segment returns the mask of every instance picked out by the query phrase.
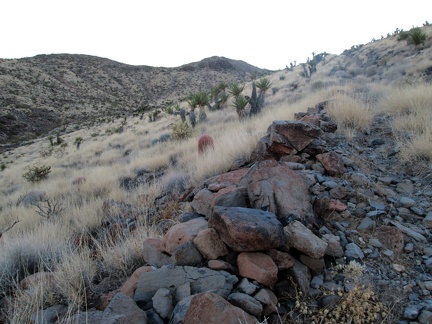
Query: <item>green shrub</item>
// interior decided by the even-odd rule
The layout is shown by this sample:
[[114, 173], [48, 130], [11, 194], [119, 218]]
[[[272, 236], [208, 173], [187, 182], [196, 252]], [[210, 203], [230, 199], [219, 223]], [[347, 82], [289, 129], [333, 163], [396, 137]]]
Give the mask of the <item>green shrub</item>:
[[406, 40], [408, 44], [412, 44], [416, 46], [416, 47], [424, 43], [427, 37], [420, 27], [416, 27], [411, 29], [411, 30], [407, 32], [405, 31], [401, 31], [398, 36], [398, 41]]
[[415, 45], [416, 47], [424, 43], [426, 39], [426, 33], [423, 32], [421, 28], [417, 27], [410, 30], [410, 36], [408, 39], [408, 43], [411, 44]]
[[172, 130], [171, 139], [176, 140], [183, 140], [192, 137], [193, 133], [193, 128], [188, 125], [187, 122], [185, 122], [181, 121], [173, 125]]
[[43, 166], [35, 166], [29, 167], [28, 171], [23, 174], [22, 176], [27, 180], [31, 182], [37, 182], [46, 179], [51, 171], [51, 167], [49, 166], [41, 165]]

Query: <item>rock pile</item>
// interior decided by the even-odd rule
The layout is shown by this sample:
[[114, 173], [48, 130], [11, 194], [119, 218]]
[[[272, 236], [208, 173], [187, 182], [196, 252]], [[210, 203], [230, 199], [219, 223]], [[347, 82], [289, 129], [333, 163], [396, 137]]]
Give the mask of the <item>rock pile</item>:
[[[281, 316], [295, 317], [295, 295], [299, 293], [316, 299], [315, 307], [330, 307], [340, 300], [339, 293], [351, 291], [355, 284], [342, 273], [335, 273], [327, 269], [333, 265], [345, 265], [355, 259], [368, 270], [362, 280], [388, 298], [387, 302], [401, 309], [393, 315], [396, 320], [426, 322], [432, 321], [432, 275], [432, 251], [430, 230], [432, 226], [432, 188], [425, 186], [426, 177], [410, 176], [402, 170], [395, 157], [397, 149], [389, 135], [385, 116], [376, 116], [373, 126], [351, 143], [341, 141], [334, 132], [337, 127], [326, 117], [325, 102], [303, 113], [297, 114], [295, 121], [274, 121], [263, 138], [258, 142], [250, 160], [231, 171], [208, 179], [180, 199], [192, 206], [194, 212], [182, 214], [162, 238], [148, 238], [143, 245], [143, 257], [147, 265], [138, 269], [121, 288], [108, 295], [97, 309], [75, 315], [71, 321], [80, 323], [91, 318], [91, 323], [169, 323], [257, 323], [265, 320], [269, 323], [279, 323]], [[388, 315], [377, 314], [377, 321]], [[370, 173], [363, 173], [371, 164]]]

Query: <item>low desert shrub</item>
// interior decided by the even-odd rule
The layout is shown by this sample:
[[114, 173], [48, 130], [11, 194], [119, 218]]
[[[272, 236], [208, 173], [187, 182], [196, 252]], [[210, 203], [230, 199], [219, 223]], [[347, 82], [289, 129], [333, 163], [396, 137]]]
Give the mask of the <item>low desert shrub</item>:
[[187, 122], [183, 122], [181, 121], [173, 125], [172, 129], [171, 138], [174, 140], [184, 140], [189, 138], [192, 137], [192, 136], [194, 132], [193, 128], [189, 126]]
[[27, 180], [32, 183], [40, 181], [46, 179], [51, 171], [51, 166], [47, 166], [45, 165], [39, 166], [36, 165], [29, 167], [27, 172], [23, 173], [22, 176]]

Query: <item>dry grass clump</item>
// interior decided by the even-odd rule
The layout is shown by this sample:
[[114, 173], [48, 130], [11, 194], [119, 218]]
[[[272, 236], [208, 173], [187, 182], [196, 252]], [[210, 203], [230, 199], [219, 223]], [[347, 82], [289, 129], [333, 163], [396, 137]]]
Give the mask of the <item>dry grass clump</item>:
[[337, 124], [339, 129], [343, 132], [345, 131], [348, 132], [353, 130], [358, 131], [362, 131], [369, 126], [373, 116], [370, 105], [368, 103], [345, 94], [338, 94], [330, 103], [327, 109], [329, 115]]
[[330, 270], [343, 274], [346, 280], [353, 283], [353, 288], [348, 291], [331, 292], [323, 290], [323, 296], [336, 295], [335, 302], [331, 303], [325, 307], [320, 307], [313, 301], [304, 298], [303, 294], [299, 291], [297, 292], [294, 312], [297, 319], [305, 323], [317, 324], [318, 323], [350, 323], [354, 324], [367, 323], [385, 323], [389, 315], [389, 312], [385, 305], [381, 303], [372, 286], [367, 286], [361, 283], [361, 279], [367, 268], [355, 261], [352, 261], [345, 265], [336, 266]]
[[393, 130], [395, 137], [401, 145], [400, 158], [406, 162], [423, 160], [432, 161], [432, 129], [430, 122], [432, 119], [432, 84], [422, 84], [407, 87], [398, 88], [390, 92], [382, 101], [380, 107], [384, 111], [394, 115], [392, 123]]

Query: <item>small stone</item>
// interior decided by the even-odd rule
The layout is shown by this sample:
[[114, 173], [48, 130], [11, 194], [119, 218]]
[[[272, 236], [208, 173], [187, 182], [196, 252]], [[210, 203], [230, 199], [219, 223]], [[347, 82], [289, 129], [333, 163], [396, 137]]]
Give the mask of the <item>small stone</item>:
[[319, 289], [323, 284], [323, 278], [320, 276], [314, 276], [311, 281], [310, 286], [312, 288]]
[[366, 214], [366, 217], [375, 218], [386, 214], [387, 213], [383, 210], [373, 210], [375, 211], [371, 211]]
[[419, 306], [408, 306], [404, 311], [403, 317], [406, 319], [414, 320], [415, 319], [419, 316]]
[[427, 281], [423, 282], [424, 286], [427, 290], [432, 290], [432, 281]]
[[392, 250], [386, 249], [381, 252], [386, 256], [390, 258], [393, 258], [394, 256], [394, 252]]
[[426, 215], [426, 214], [423, 209], [415, 206], [411, 207], [410, 206], [410, 210], [415, 214], [422, 217]]
[[418, 317], [418, 321], [422, 324], [427, 324], [432, 322], [432, 312], [427, 310], [422, 310], [419, 316]]
[[345, 249], [345, 256], [348, 257], [356, 259], [362, 259], [364, 258], [364, 254], [359, 246], [354, 243], [350, 243], [346, 245]]
[[432, 228], [432, 212], [428, 212], [430, 213], [427, 213], [426, 217], [422, 220], [423, 225], [427, 228], [429, 229]]
[[375, 226], [376, 224], [376, 222], [370, 217], [365, 217], [360, 223], [357, 227], [358, 230], [362, 230], [363, 231], [371, 228]]
[[383, 247], [383, 245], [380, 240], [375, 238], [371, 238], [369, 241], [369, 243], [372, 247], [381, 248]]
[[432, 256], [432, 247], [430, 246], [425, 246], [423, 250], [423, 255], [428, 257]]
[[416, 204], [415, 200], [412, 199], [407, 197], [401, 197], [399, 201], [402, 206], [406, 208], [409, 208], [415, 205]]
[[257, 286], [249, 281], [247, 278], [243, 278], [238, 285], [237, 288], [238, 291], [246, 294], [251, 295], [258, 289], [258, 286]]
[[394, 270], [400, 273], [403, 272], [405, 272], [405, 266], [398, 264], [392, 264]]
[[406, 244], [404, 248], [404, 251], [407, 253], [409, 253], [413, 251], [414, 250], [414, 246], [413, 243], [410, 242]]

